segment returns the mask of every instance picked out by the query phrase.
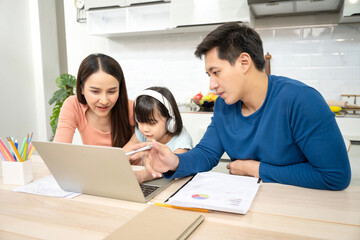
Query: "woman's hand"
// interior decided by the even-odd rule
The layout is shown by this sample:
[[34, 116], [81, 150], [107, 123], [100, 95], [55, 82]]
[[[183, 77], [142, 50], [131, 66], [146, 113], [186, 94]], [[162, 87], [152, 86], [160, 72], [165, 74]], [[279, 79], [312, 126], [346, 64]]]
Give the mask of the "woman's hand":
[[226, 166], [229, 171], [230, 174], [238, 175], [242, 175], [256, 177], [260, 177], [259, 175], [259, 171], [260, 161], [252, 160], [236, 160], [234, 161], [233, 161]]

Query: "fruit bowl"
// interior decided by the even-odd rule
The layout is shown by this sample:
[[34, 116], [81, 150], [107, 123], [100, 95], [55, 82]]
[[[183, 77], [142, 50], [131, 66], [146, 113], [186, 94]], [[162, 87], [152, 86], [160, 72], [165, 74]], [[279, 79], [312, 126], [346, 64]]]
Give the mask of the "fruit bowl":
[[192, 100], [196, 105], [200, 107], [200, 111], [213, 111], [213, 107], [215, 102], [213, 101], [204, 101], [196, 99], [192, 99]]

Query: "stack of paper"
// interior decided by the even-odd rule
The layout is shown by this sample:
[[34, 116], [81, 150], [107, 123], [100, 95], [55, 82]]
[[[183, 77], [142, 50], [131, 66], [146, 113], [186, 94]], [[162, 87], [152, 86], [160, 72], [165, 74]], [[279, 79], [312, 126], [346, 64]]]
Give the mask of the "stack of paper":
[[18, 192], [22, 192], [40, 195], [56, 197], [63, 198], [72, 198], [77, 196], [81, 194], [81, 193], [68, 192], [61, 189], [60, 187], [52, 175], [48, 175], [50, 176], [47, 176], [32, 182], [23, 186], [18, 187], [15, 189], [13, 189], [13, 191]]
[[184, 207], [199, 208], [244, 214], [248, 211], [259, 187], [258, 178], [227, 174], [215, 172], [204, 172], [196, 174], [196, 175], [174, 195], [167, 200], [167, 203], [172, 205]]

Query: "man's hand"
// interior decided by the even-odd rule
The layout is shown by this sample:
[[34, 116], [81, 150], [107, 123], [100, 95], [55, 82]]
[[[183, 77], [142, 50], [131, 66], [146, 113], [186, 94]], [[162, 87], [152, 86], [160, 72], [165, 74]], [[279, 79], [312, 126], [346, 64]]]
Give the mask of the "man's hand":
[[230, 163], [226, 166], [229, 171], [230, 174], [238, 175], [242, 175], [256, 177], [260, 177], [259, 174], [259, 169], [260, 163], [259, 161], [251, 160], [236, 160]]
[[166, 145], [156, 142], [154, 139], [152, 142], [142, 143], [134, 145], [133, 149], [138, 149], [147, 145], [151, 145], [153, 146], [150, 150], [139, 152], [135, 154], [131, 157], [131, 160], [140, 159], [138, 158], [145, 157], [143, 162], [146, 169], [153, 177], [161, 177], [162, 173], [166, 172], [170, 170], [175, 171], [177, 168], [179, 163], [179, 159]]

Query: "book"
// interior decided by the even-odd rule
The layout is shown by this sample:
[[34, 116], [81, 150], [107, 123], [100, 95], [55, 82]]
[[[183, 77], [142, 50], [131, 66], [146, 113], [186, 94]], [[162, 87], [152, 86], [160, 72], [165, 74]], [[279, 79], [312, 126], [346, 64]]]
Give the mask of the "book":
[[204, 220], [204, 216], [195, 212], [167, 208], [151, 205], [138, 214], [133, 218], [106, 237], [105, 240], [114, 240], [123, 239], [132, 240], [143, 239], [152, 240], [150, 239], [158, 240], [173, 239], [182, 240], [187, 239], [190, 235]]
[[216, 172], [203, 172], [197, 174], [191, 179], [165, 202], [168, 204], [183, 207], [206, 209], [233, 213], [244, 214], [248, 211], [255, 197], [260, 185], [260, 178], [242, 176]]

